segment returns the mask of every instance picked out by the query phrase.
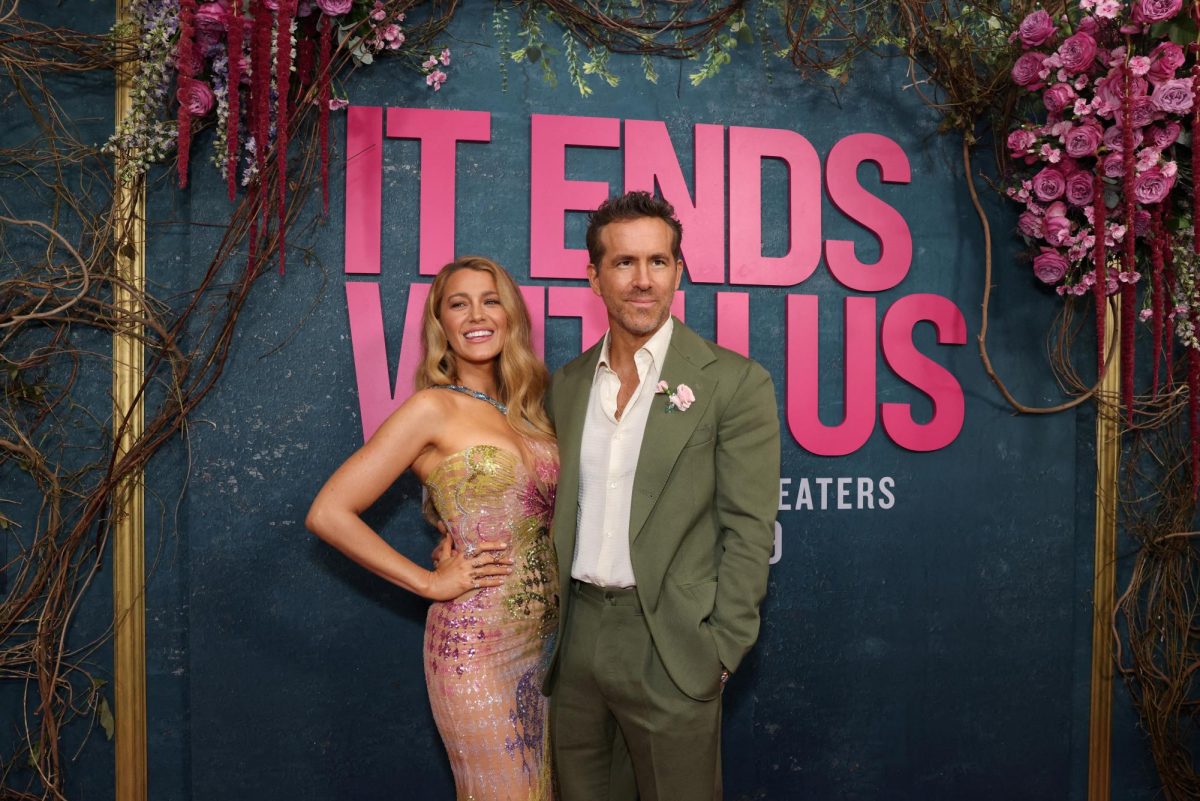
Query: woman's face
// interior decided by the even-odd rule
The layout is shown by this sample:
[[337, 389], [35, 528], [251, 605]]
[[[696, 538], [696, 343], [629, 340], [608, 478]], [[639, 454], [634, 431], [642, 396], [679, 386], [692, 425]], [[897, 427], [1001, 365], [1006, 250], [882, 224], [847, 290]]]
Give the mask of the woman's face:
[[508, 325], [508, 316], [502, 304], [493, 276], [489, 272], [465, 268], [453, 273], [447, 281], [439, 312], [440, 322], [450, 348], [458, 359], [477, 364], [493, 361], [499, 357], [506, 340]]

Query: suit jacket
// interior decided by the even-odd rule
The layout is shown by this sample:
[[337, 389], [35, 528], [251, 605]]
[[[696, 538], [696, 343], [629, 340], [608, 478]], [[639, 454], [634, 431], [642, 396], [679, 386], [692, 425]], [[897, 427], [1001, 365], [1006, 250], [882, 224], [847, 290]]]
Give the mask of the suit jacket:
[[[772, 379], [760, 364], [704, 340], [677, 320], [660, 377], [671, 385], [688, 384], [697, 399], [687, 411], [667, 411], [667, 400], [656, 400], [648, 418], [635, 477], [629, 529], [632, 562], [639, 598], [651, 636], [666, 671], [682, 692], [702, 701], [719, 695], [721, 669], [734, 671], [759, 635], [759, 605], [766, 591], [778, 498], [780, 466], [779, 422]], [[557, 678], [558, 652], [570, 610], [570, 573], [576, 543], [581, 441], [591, 386], [603, 341], [554, 373], [546, 405], [557, 430], [561, 465], [552, 527], [561, 584], [559, 630], [543, 689], [549, 695]]]

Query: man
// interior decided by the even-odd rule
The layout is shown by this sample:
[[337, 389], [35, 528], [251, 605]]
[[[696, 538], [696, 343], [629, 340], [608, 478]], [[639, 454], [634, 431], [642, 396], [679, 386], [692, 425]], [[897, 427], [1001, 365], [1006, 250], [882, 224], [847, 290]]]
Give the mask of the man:
[[669, 314], [682, 274], [681, 227], [670, 204], [639, 191], [609, 199], [591, 217], [587, 233], [589, 283], [608, 308], [608, 335], [554, 375], [547, 405], [558, 432], [561, 465], [553, 530], [562, 584], [560, 630], [543, 690], [551, 696], [552, 739], [563, 801], [699, 801], [721, 798], [720, 744], [721, 690], [758, 636], [760, 604], [766, 589], [779, 481], [779, 422], [771, 377], [759, 364], [705, 341]]

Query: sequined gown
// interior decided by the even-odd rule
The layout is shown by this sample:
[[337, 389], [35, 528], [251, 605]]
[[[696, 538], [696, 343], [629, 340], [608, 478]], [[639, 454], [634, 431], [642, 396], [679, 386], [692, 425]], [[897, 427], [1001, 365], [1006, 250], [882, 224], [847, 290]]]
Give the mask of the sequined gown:
[[534, 462], [529, 466], [513, 451], [488, 445], [475, 446], [453, 454], [435, 468], [425, 481], [436, 510], [447, 525], [457, 551], [479, 542], [505, 540], [512, 544], [502, 555], [514, 559], [513, 571], [501, 587], [480, 589], [448, 602], [435, 602], [429, 609], [425, 631], [424, 660], [426, 681], [434, 718], [447, 750], [455, 780], [458, 801], [551, 801], [553, 796], [546, 701], [540, 692], [548, 651], [558, 622], [557, 566], [549, 533], [558, 473], [557, 452], [553, 444], [526, 441]]

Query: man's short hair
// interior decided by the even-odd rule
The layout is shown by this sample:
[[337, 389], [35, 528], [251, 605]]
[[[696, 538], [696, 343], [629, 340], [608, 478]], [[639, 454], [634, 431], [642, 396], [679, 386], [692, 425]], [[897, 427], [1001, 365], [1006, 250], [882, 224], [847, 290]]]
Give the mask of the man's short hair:
[[682, 234], [682, 226], [676, 217], [673, 206], [664, 200], [644, 191], [631, 191], [621, 195], [612, 197], [604, 201], [589, 217], [589, 222], [586, 234], [586, 244], [590, 262], [598, 268], [603, 254], [603, 248], [600, 241], [600, 231], [610, 223], [633, 220], [648, 217], [661, 219], [671, 228], [673, 236], [672, 251], [676, 260], [682, 260], [681, 246]]

